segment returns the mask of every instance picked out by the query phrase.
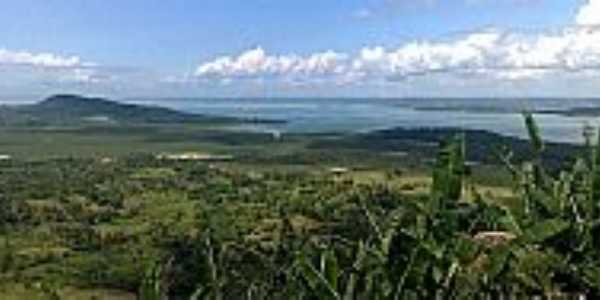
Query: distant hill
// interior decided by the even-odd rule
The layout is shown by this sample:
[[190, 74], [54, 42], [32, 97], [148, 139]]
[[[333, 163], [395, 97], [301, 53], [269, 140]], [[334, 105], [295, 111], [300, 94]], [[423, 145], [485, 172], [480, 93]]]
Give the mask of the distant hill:
[[569, 117], [600, 117], [600, 107], [576, 107], [565, 110], [541, 110], [536, 113], [543, 114], [556, 114]]
[[35, 104], [15, 106], [0, 106], [0, 124], [5, 126], [18, 125], [37, 125], [54, 126], [93, 123], [118, 124], [122, 123], [135, 124], [164, 124], [187, 123], [229, 123], [252, 122], [270, 122], [263, 120], [241, 120], [233, 118], [186, 113], [162, 107], [130, 104], [126, 104], [101, 98], [92, 98], [75, 95], [55, 95]]
[[[411, 153], [416, 156], [433, 157], [438, 153], [440, 143], [457, 134], [465, 134], [467, 147], [467, 157], [469, 161], [491, 164], [500, 164], [498, 156], [506, 146], [514, 152], [513, 161], [524, 161], [530, 158], [532, 154], [531, 146], [529, 141], [515, 137], [507, 136], [484, 130], [468, 130], [457, 128], [403, 128], [399, 127], [346, 136], [339, 139], [322, 139], [311, 142], [308, 146], [309, 149], [320, 150], [346, 150], [350, 149], [374, 151], [389, 151], [403, 153]], [[571, 162], [574, 156], [584, 150], [579, 145], [547, 142], [542, 157], [547, 166], [554, 170], [558, 169]]]

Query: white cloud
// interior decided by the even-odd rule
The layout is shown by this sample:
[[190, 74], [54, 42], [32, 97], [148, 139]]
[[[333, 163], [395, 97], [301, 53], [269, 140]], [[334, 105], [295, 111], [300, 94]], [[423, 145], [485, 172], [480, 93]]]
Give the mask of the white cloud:
[[72, 84], [81, 85], [93, 85], [103, 83], [111, 82], [113, 78], [112, 70], [90, 62], [84, 61], [79, 56], [66, 56], [49, 53], [36, 53], [28, 51], [11, 51], [0, 47], [0, 68], [5, 74], [8, 72], [14, 77], [16, 76], [21, 78], [25, 81], [33, 82], [47, 86], [56, 85]]
[[582, 6], [578, 12], [576, 18], [576, 25], [600, 25], [600, 0], [588, 0], [587, 3]]
[[94, 64], [82, 62], [80, 58], [76, 56], [62, 56], [50, 53], [33, 53], [25, 51], [12, 51], [0, 48], [0, 65], [23, 66], [46, 68], [68, 68], [81, 67], [87, 65], [92, 65]]
[[600, 28], [568, 28], [556, 33], [528, 34], [502, 33], [496, 31], [473, 33], [456, 40], [447, 42], [412, 42], [394, 50], [387, 51], [380, 47], [363, 49], [353, 65], [356, 72], [372, 76], [380, 74], [392, 79], [396, 79], [442, 72], [464, 72], [482, 73], [505, 79], [519, 79], [527, 77], [538, 77], [549, 72], [566, 71], [573, 72], [585, 70], [600, 70]]
[[455, 39], [442, 41], [418, 41], [410, 42], [394, 49], [388, 49], [383, 46], [366, 47], [354, 53], [345, 54], [332, 51], [322, 52], [302, 57], [297, 55], [269, 55], [261, 48], [251, 49], [235, 57], [224, 56], [202, 64], [196, 69], [195, 78], [234, 79], [257, 77], [271, 77], [285, 80], [294, 79], [316, 80], [321, 81], [325, 77], [335, 83], [352, 83], [374, 81], [396, 81], [419, 76], [433, 75], [441, 73], [458, 75], [457, 77], [473, 79], [474, 75], [478, 77], [506, 80], [537, 79], [559, 72], [567, 73], [580, 72], [592, 77], [600, 73], [600, 26], [589, 26], [596, 24], [600, 25], [600, 0], [589, 0], [578, 11], [574, 21], [576, 25], [551, 32], [522, 33], [491, 30], [471, 33]]
[[415, 42], [409, 43], [397, 49], [388, 51], [380, 46], [361, 50], [360, 55], [354, 60], [353, 67], [355, 72], [373, 76], [382, 75], [389, 78], [401, 78], [438, 72], [445, 72], [460, 69], [480, 69], [485, 67], [490, 60], [494, 60], [492, 50], [501, 37], [499, 33], [492, 32], [488, 33], [475, 33], [458, 40], [450, 42]]
[[349, 82], [359, 80], [373, 80], [384, 79], [393, 81], [412, 77], [443, 73], [479, 74], [501, 79], [511, 80], [527, 78], [537, 78], [553, 72], [575, 72], [585, 70], [600, 70], [600, 28], [590, 27], [573, 27], [554, 32], [531, 34], [510, 33], [493, 30], [471, 33], [455, 40], [434, 42], [428, 41], [411, 42], [395, 49], [387, 49], [382, 46], [364, 48], [353, 55], [343, 54], [331, 51], [306, 56], [286, 55], [277, 56], [267, 55], [261, 47], [247, 51], [236, 57], [221, 57], [201, 65], [196, 69], [195, 76], [202, 78], [225, 79], [255, 77], [329, 77], [338, 82]]
[[528, 79], [543, 79], [553, 75], [578, 73], [587, 77], [600, 75], [600, 0], [588, 0], [578, 11], [572, 25], [554, 31], [522, 32], [512, 32], [494, 29], [471, 33], [450, 40], [426, 41], [413, 41], [396, 48], [388, 48], [382, 45], [366, 47], [353, 53], [341, 53], [330, 51], [304, 56], [292, 55], [269, 55], [261, 48], [251, 49], [235, 57], [224, 56], [201, 64], [194, 74], [196, 78], [226, 80], [260, 77], [279, 79], [285, 82], [294, 82], [310, 80], [314, 82], [329, 82], [335, 84], [359, 84], [367, 82], [392, 82], [416, 77], [433, 76], [440, 74], [454, 75], [458, 79], [468, 80], [485, 79], [508, 81]]
[[322, 75], [339, 74], [343, 72], [343, 63], [346, 59], [345, 55], [331, 51], [313, 54], [309, 56], [304, 57], [296, 55], [285, 55], [277, 56], [269, 55], [260, 47], [249, 50], [233, 58], [228, 56], [220, 57], [210, 62], [204, 63], [196, 68], [195, 77], [222, 78], [257, 77], [289, 75], [301, 76], [306, 75]]
[[69, 69], [63, 72], [57, 76], [58, 80], [63, 83], [89, 84], [94, 84], [106, 82], [110, 81], [112, 79], [110, 75], [102, 73], [95, 69], [89, 68], [75, 68], [73, 69]]

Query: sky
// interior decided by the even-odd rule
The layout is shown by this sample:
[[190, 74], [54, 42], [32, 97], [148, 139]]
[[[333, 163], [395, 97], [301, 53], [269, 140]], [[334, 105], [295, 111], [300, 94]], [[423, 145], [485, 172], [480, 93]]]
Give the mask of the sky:
[[0, 99], [40, 97], [56, 93], [77, 93], [121, 98], [132, 97], [600, 97], [600, 0], [268, 0], [127, 0], [21, 0], [4, 2], [0, 11]]

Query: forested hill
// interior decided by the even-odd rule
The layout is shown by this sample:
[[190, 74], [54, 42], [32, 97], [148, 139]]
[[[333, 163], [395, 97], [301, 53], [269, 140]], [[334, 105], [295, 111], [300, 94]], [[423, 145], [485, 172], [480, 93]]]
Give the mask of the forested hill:
[[257, 122], [268, 122], [260, 120], [240, 120], [232, 118], [186, 113], [162, 107], [127, 104], [100, 98], [91, 98], [74, 95], [55, 95], [35, 104], [15, 106], [0, 106], [0, 124], [7, 126], [24, 125], [36, 125], [55, 126], [88, 123], [101, 123], [114, 124], [127, 123], [131, 124], [158, 123], [164, 124], [175, 123], [232, 123], [248, 121]]
[[[466, 130], [458, 128], [403, 128], [399, 127], [352, 135], [337, 139], [322, 139], [311, 142], [308, 147], [317, 150], [332, 150], [339, 151], [353, 149], [380, 153], [385, 151], [404, 152], [419, 157], [434, 157], [438, 150], [438, 146], [452, 136], [459, 134], [464, 134], [467, 147], [467, 159], [473, 162], [489, 164], [500, 164], [499, 155], [509, 148], [513, 153], [512, 158], [516, 161], [524, 161], [530, 158], [533, 153], [529, 141], [517, 137], [507, 136], [484, 130]], [[545, 150], [540, 156], [550, 170], [557, 170], [572, 161], [574, 157], [584, 151], [582, 145], [546, 142]]]

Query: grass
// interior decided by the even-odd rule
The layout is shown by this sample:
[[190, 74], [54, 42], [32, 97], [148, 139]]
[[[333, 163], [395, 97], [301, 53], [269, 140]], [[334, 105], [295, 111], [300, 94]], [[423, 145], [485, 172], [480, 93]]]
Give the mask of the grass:
[[[11, 241], [0, 252], [0, 264], [11, 263], [11, 271], [2, 273], [6, 283], [0, 291], [0, 299], [36, 299], [43, 291], [21, 285], [25, 281], [38, 286], [52, 284], [65, 299], [91, 299], [95, 295], [101, 299], [131, 299], [150, 264], [177, 257], [180, 268], [173, 272], [196, 268], [199, 261], [186, 261], [196, 259], [198, 238], [208, 231], [220, 246], [258, 250], [263, 255], [292, 253], [281, 249], [313, 241], [326, 245], [334, 239], [358, 241], [371, 227], [364, 222], [363, 209], [356, 204], [363, 200], [381, 218], [407, 200], [427, 198], [432, 188], [431, 169], [433, 158], [410, 149], [415, 139], [391, 142], [382, 136], [384, 147], [313, 147], [321, 138], [331, 142], [330, 136], [292, 135], [276, 142], [267, 135], [231, 132], [221, 128], [169, 126], [137, 126], [124, 128], [50, 128], [4, 129], [0, 131], [0, 153], [13, 155], [16, 159], [0, 163], [0, 189], [10, 206], [0, 212], [9, 212], [11, 222], [0, 234], [0, 241]], [[490, 202], [517, 203], [507, 172], [500, 172], [497, 165], [477, 164], [463, 192], [465, 202], [477, 202], [469, 187], [473, 186]], [[152, 154], [188, 151], [234, 155], [235, 161], [218, 163], [158, 160]], [[342, 175], [331, 174], [331, 167], [348, 168], [348, 172]], [[235, 259], [255, 261], [254, 254], [241, 251], [246, 256]], [[402, 151], [385, 149], [390, 142]], [[286, 258], [273, 255], [274, 264]], [[187, 288], [186, 283], [175, 283]]]
[[180, 128], [181, 131], [160, 131], [153, 127], [144, 127], [126, 132], [114, 133], [107, 131], [89, 131], [79, 128], [66, 130], [62, 129], [4, 129], [0, 131], [0, 148], [3, 154], [7, 154], [19, 159], [43, 159], [68, 156], [81, 157], [95, 157], [128, 155], [133, 152], [146, 153], [169, 152], [180, 152], [198, 149], [209, 151], [222, 151], [228, 148], [217, 143], [208, 143], [202, 140], [154, 141], [153, 138], [187, 133], [188, 128]]
[[[58, 291], [58, 294], [61, 300], [133, 300], [137, 299], [135, 294], [117, 290], [103, 289], [82, 289], [71, 287], [65, 287]], [[30, 300], [48, 300], [49, 297], [47, 293], [42, 290], [42, 286], [38, 285], [27, 287], [19, 283], [9, 283], [5, 282], [0, 287], [0, 298], [4, 300], [21, 300], [25, 299]]]

